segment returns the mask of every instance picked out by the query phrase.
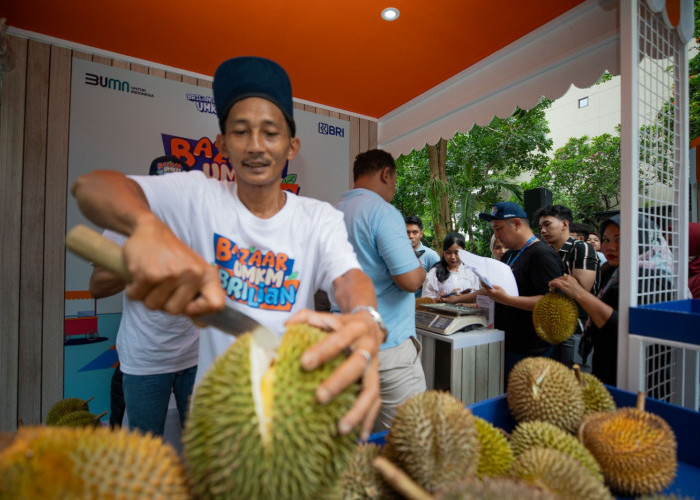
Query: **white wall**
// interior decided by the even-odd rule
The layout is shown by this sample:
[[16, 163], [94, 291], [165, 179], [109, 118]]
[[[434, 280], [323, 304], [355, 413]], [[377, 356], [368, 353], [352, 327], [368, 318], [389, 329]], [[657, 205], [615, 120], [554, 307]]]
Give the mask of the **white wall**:
[[[554, 152], [568, 142], [569, 138], [587, 135], [592, 137], [606, 133], [615, 134], [615, 128], [620, 122], [620, 77], [616, 76], [608, 81], [583, 90], [572, 85], [568, 92], [559, 99], [553, 102], [551, 107], [546, 112], [546, 118], [549, 122], [550, 132], [550, 137], [553, 141], [553, 148], [550, 154], [553, 156]], [[588, 106], [579, 108], [579, 99], [588, 97]]]

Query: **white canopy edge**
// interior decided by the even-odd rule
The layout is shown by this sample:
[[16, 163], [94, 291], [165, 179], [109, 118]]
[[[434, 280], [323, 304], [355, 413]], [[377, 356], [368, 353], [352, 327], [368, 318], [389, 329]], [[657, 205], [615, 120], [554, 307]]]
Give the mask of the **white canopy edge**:
[[619, 75], [619, 8], [617, 0], [591, 0], [578, 6], [384, 116], [378, 121], [378, 145], [396, 157], [423, 148], [425, 144], [436, 144], [440, 138], [452, 138], [456, 132], [468, 132], [475, 124], [486, 125], [496, 116], [507, 117], [518, 107], [529, 110], [544, 97], [556, 99], [564, 95], [572, 84], [584, 89], [595, 83], [606, 70], [612, 74]]

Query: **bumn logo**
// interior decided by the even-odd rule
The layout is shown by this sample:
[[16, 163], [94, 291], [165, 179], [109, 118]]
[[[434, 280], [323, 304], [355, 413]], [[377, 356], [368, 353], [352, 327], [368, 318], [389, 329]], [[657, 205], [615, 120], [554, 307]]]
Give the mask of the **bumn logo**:
[[130, 92], [130, 83], [127, 81], [123, 81], [116, 79], [90, 73], [85, 73], [85, 83], [89, 85], [99, 86], [125, 92]]
[[344, 137], [344, 128], [331, 125], [323, 122], [318, 122], [318, 133], [325, 135], [331, 135], [340, 137]]

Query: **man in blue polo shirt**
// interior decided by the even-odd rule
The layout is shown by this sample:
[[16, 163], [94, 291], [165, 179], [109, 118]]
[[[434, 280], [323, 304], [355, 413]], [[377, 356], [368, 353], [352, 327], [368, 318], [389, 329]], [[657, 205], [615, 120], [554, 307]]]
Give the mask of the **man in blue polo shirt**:
[[364, 272], [371, 278], [377, 295], [378, 309], [388, 331], [387, 341], [381, 345], [379, 355], [380, 389], [382, 406], [373, 431], [388, 429], [397, 407], [412, 395], [425, 391], [426, 387], [424, 374], [420, 360], [420, 345], [416, 337], [414, 292], [421, 287], [425, 277], [425, 271], [406, 236], [406, 228], [401, 213], [389, 203], [394, 197], [396, 186], [396, 167], [391, 154], [381, 150], [370, 150], [357, 156], [354, 163], [354, 189], [344, 193], [336, 207], [343, 212], [349, 238]]

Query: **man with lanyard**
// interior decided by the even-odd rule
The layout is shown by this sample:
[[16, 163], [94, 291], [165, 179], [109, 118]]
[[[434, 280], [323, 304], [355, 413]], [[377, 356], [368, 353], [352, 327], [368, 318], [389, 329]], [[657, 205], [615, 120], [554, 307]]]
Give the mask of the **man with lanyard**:
[[531, 356], [550, 356], [552, 346], [537, 336], [532, 322], [532, 310], [539, 299], [549, 291], [549, 282], [565, 273], [564, 265], [554, 250], [535, 236], [530, 228], [526, 213], [518, 204], [511, 202], [501, 202], [494, 204], [490, 213], [482, 213], [478, 216], [483, 220], [490, 221], [494, 233], [509, 250], [504, 255], [501, 260], [511, 267], [519, 292], [519, 296], [509, 295], [502, 287], [495, 285], [491, 288], [485, 288], [481, 290], [495, 302], [495, 328], [505, 331], [505, 356], [504, 369], [506, 380], [510, 370], [518, 361]]
[[[569, 229], [573, 221], [571, 210], [563, 205], [549, 205], [536, 211], [533, 218], [538, 221], [542, 238], [556, 251], [565, 265], [567, 273], [573, 276], [584, 290], [596, 294], [599, 283], [599, 266], [595, 250], [592, 245], [571, 236]], [[553, 358], [565, 364], [571, 368], [575, 362], [580, 365], [584, 371], [590, 371], [590, 366], [585, 365], [584, 361], [578, 353], [583, 327], [587, 318], [585, 311], [579, 305], [579, 324], [572, 337], [554, 347]]]
[[[405, 217], [406, 230], [413, 249], [424, 269], [427, 273], [436, 263], [440, 261], [440, 256], [432, 249], [423, 245], [421, 240], [423, 236], [423, 224], [421, 219], [415, 215]], [[416, 298], [421, 297], [422, 289], [422, 285], [415, 293]]]

